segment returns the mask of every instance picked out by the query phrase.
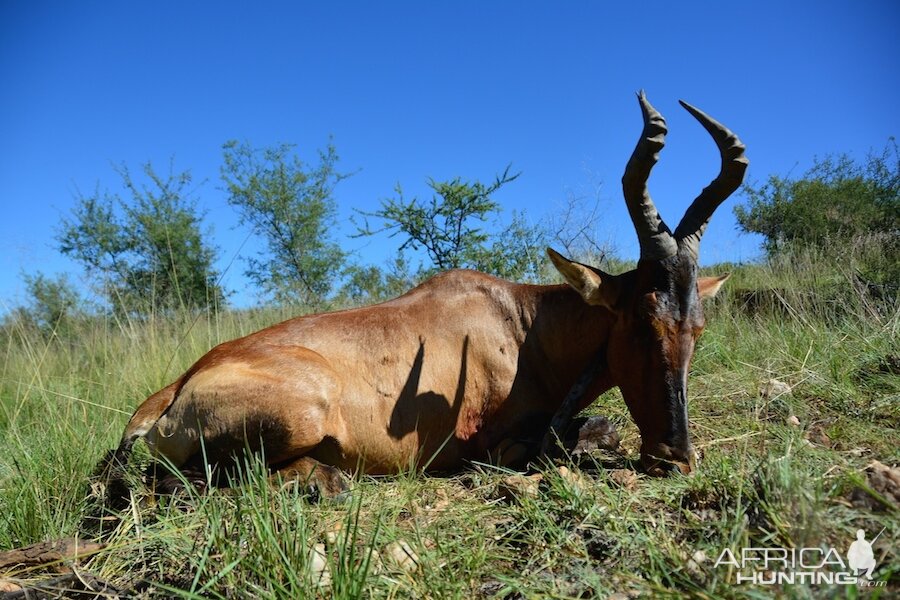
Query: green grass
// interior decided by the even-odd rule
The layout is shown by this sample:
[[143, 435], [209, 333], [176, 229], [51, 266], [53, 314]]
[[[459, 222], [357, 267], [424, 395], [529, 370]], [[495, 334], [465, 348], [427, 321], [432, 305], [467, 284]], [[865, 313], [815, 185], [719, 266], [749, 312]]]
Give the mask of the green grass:
[[[598, 457], [598, 464], [567, 465], [577, 476], [566, 478], [548, 466], [536, 496], [502, 499], [497, 487], [508, 473], [482, 466], [448, 478], [411, 473], [385, 478], [357, 477], [351, 501], [309, 503], [295, 486], [272, 487], [259, 463], [248, 464], [239, 487], [158, 500], [138, 488], [104, 550], [81, 565], [97, 578], [148, 597], [375, 598], [457, 598], [608, 597], [617, 593], [645, 597], [884, 597], [898, 591], [900, 523], [897, 509], [881, 502], [853, 503], [853, 489], [868, 488], [864, 468], [874, 459], [890, 465], [900, 464], [900, 378], [891, 367], [900, 352], [900, 311], [895, 300], [874, 305], [839, 272], [816, 277], [803, 270], [804, 288], [784, 291], [784, 303], [746, 313], [737, 294], [727, 292], [708, 309], [709, 324], [696, 353], [691, 379], [691, 430], [703, 460], [695, 476], [654, 479], [639, 475], [629, 484], [619, 477], [636, 460], [639, 437], [616, 390], [602, 396], [589, 411], [615, 421], [623, 438], [621, 453]], [[166, 384], [213, 345], [289, 316], [274, 310], [128, 322], [72, 323], [63, 337], [13, 330], [2, 338], [0, 365], [0, 550], [74, 534], [89, 507], [84, 503], [88, 477], [100, 457], [115, 444], [132, 409], [146, 396]], [[858, 527], [872, 535], [885, 528], [876, 547], [880, 576], [890, 587], [854, 592], [840, 586], [785, 585], [774, 588], [735, 583], [733, 571], [712, 565], [724, 548], [832, 546], [844, 554]], [[784, 290], [786, 265], [740, 268], [728, 287]], [[791, 394], [768, 397], [759, 390], [771, 378], [791, 385]], [[391, 556], [400, 541], [416, 556], [405, 567]], [[26, 580], [44, 577], [38, 571], [17, 571], [0, 575]], [[322, 561], [327, 565], [328, 586], [319, 585]]]

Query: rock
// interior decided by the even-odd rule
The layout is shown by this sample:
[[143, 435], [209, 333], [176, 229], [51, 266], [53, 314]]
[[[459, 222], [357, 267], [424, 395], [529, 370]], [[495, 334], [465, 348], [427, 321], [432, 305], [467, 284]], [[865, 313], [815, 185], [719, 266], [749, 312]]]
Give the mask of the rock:
[[519, 501], [524, 498], [536, 498], [539, 494], [539, 485], [543, 478], [542, 474], [539, 473], [528, 476], [518, 474], [510, 475], [503, 478], [498, 485], [497, 492], [497, 498], [504, 499], [508, 502]]
[[787, 423], [792, 426], [795, 427], [799, 427], [801, 423], [798, 417], [794, 415], [792, 415], [787, 418]]
[[783, 396], [790, 395], [792, 390], [791, 386], [786, 383], [776, 379], [772, 378], [761, 384], [759, 391], [759, 395], [764, 399], [773, 399]]
[[312, 580], [318, 587], [330, 587], [332, 580], [326, 554], [325, 545], [321, 543], [317, 543], [311, 548], [309, 556], [309, 568]]
[[384, 549], [384, 562], [396, 569], [408, 573], [412, 573], [419, 569], [420, 560], [418, 556], [408, 543], [402, 540], [398, 540], [388, 544]]

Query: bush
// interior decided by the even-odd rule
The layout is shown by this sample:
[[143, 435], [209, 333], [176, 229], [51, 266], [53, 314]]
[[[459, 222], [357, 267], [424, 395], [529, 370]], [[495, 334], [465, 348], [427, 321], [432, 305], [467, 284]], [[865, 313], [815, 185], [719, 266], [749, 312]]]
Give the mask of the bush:
[[900, 157], [896, 143], [892, 138], [880, 154], [870, 154], [864, 163], [858, 163], [847, 155], [814, 160], [814, 166], [798, 179], [773, 175], [763, 186], [744, 185], [743, 192], [749, 199], [748, 204], [735, 207], [735, 215], [742, 230], [763, 235], [765, 251], [771, 256], [792, 247], [812, 247], [826, 248], [861, 236], [878, 235], [889, 241], [889, 248], [895, 247], [896, 236], [900, 235]]

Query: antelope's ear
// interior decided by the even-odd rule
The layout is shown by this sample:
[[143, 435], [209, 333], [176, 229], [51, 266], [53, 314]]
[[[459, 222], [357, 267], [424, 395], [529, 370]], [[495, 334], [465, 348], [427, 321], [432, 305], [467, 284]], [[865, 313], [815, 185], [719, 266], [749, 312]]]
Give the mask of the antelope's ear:
[[725, 282], [730, 277], [730, 273], [725, 273], [724, 275], [713, 277], [702, 277], [698, 278], [698, 290], [700, 298], [705, 299], [714, 297]]
[[551, 248], [547, 248], [547, 253], [556, 268], [572, 288], [580, 294], [586, 303], [593, 305], [598, 305], [613, 308], [618, 298], [619, 290], [618, 282], [615, 276], [609, 275], [593, 267], [569, 260]]

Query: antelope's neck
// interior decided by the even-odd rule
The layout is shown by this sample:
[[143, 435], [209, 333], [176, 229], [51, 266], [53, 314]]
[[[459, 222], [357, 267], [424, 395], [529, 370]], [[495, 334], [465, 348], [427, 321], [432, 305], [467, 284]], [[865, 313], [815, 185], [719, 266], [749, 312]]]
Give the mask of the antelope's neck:
[[[562, 401], [575, 381], [601, 350], [607, 346], [613, 324], [613, 314], [605, 308], [587, 305], [579, 294], [566, 285], [553, 286], [533, 286], [532, 294], [530, 326], [521, 350], [522, 356], [539, 379], [541, 386], [548, 395], [548, 400], [555, 404]], [[609, 383], [602, 382], [599, 388], [608, 389]], [[600, 370], [609, 371], [604, 363]]]

